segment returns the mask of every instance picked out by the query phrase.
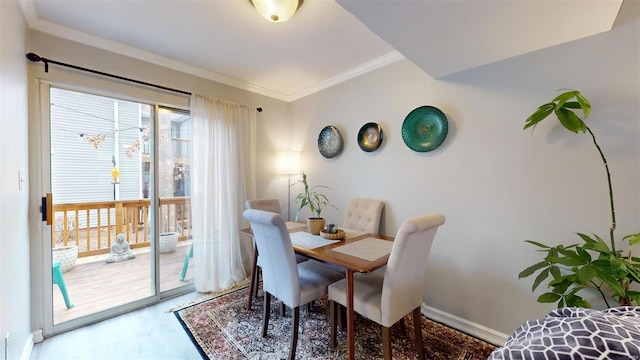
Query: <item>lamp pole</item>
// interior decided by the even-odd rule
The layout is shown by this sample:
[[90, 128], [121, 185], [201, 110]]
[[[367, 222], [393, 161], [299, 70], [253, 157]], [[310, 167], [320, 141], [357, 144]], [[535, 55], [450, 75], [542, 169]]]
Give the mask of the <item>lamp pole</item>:
[[285, 174], [288, 176], [287, 199], [287, 221], [291, 221], [291, 212], [290, 208], [291, 198], [291, 176], [296, 175], [300, 173], [300, 152], [294, 151], [283, 151], [279, 153], [279, 174]]
[[288, 199], [287, 206], [288, 210], [287, 215], [288, 213], [287, 221], [291, 221], [290, 210], [290, 192], [291, 184], [290, 180], [291, 178], [291, 174], [288, 174]]

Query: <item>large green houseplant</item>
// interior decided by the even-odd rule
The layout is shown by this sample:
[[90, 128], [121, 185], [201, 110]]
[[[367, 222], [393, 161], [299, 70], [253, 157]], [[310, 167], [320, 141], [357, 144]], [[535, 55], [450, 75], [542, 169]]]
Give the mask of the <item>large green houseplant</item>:
[[640, 283], [640, 258], [632, 256], [632, 247], [640, 242], [640, 234], [625, 235], [622, 239], [628, 242], [626, 253], [617, 249], [614, 234], [616, 226], [614, 200], [608, 163], [592, 131], [578, 115], [581, 110], [584, 120], [589, 116], [591, 109], [590, 102], [578, 91], [565, 91], [550, 102], [542, 105], [526, 120], [524, 129], [533, 128], [551, 114], [555, 114], [562, 126], [575, 133], [588, 132], [603, 162], [607, 177], [610, 202], [611, 224], [609, 231], [609, 244], [596, 234], [589, 236], [581, 233], [577, 234], [583, 242], [567, 246], [561, 245], [551, 246], [531, 240], [526, 241], [534, 245], [545, 255], [541, 261], [525, 269], [519, 274], [519, 278], [525, 278], [537, 272], [538, 274], [532, 286], [532, 291], [546, 281], [549, 290], [538, 297], [537, 301], [543, 303], [557, 303], [558, 307], [574, 306], [591, 308], [591, 304], [578, 294], [583, 290], [593, 289], [599, 293], [607, 307], [610, 307], [609, 299], [613, 299], [621, 307], [640, 303], [640, 293], [630, 287], [634, 283]]
[[310, 187], [307, 181], [307, 175], [303, 171], [302, 175], [302, 179], [292, 185], [292, 186], [298, 183], [303, 183], [303, 191], [298, 194], [294, 199], [294, 203], [298, 204], [298, 208], [296, 212], [295, 220], [298, 220], [300, 212], [303, 208], [308, 207], [311, 213], [311, 217], [308, 218], [307, 222], [310, 233], [318, 235], [324, 227], [325, 221], [321, 215], [322, 211], [327, 205], [337, 209], [336, 207], [331, 204], [326, 195], [318, 191], [318, 189], [330, 189], [326, 186], [322, 185], [317, 185]]

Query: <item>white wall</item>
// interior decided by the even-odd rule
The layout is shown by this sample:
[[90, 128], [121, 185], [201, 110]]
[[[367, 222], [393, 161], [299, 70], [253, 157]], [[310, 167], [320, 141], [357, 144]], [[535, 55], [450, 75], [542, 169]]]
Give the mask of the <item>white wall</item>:
[[[333, 189], [327, 194], [340, 211], [326, 211], [327, 220], [340, 223], [349, 197], [370, 197], [386, 201], [382, 232], [392, 236], [403, 220], [426, 213], [439, 212], [445, 214], [447, 222], [438, 232], [428, 263], [424, 295], [426, 305], [475, 324], [509, 335], [523, 321], [545, 315], [553, 307], [539, 304], [530, 289], [534, 278], [518, 281], [518, 272], [540, 259], [524, 240], [532, 239], [553, 244], [578, 242], [575, 232], [594, 233], [607, 236], [610, 223], [607, 185], [604, 168], [588, 134], [575, 135], [557, 125], [557, 120], [545, 120], [533, 132], [523, 130], [524, 121], [537, 107], [556, 96], [561, 88], [578, 89], [592, 101], [593, 111], [587, 122], [595, 133], [608, 159], [613, 178], [618, 224], [617, 237], [639, 231], [639, 153], [638, 149], [640, 104], [639, 77], [640, 3], [625, 1], [613, 31], [434, 80], [409, 61], [401, 61], [292, 103], [292, 147], [302, 150], [302, 166], [312, 184], [325, 184]], [[449, 135], [441, 147], [429, 153], [412, 152], [402, 141], [401, 124], [410, 111], [421, 105], [437, 106], [449, 119]], [[345, 143], [342, 155], [326, 160], [317, 151], [317, 136], [325, 125], [336, 125], [342, 133]], [[377, 152], [365, 153], [357, 145], [357, 131], [367, 122], [379, 122], [385, 134], [384, 144]]]
[[[25, 346], [31, 342], [30, 314], [29, 263], [28, 192], [28, 127], [27, 104], [27, 68], [25, 58], [25, 51], [27, 40], [27, 27], [17, 0], [2, 0], [0, 4], [0, 194], [0, 260], [0, 328], [2, 357], [5, 353], [4, 338], [9, 333], [8, 359], [17, 359], [27, 356], [31, 346]], [[18, 184], [18, 170], [25, 180], [20, 191]]]

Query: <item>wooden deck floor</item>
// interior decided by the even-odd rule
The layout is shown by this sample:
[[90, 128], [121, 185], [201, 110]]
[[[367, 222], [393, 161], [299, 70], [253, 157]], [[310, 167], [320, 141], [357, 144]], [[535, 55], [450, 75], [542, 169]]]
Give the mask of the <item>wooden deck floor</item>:
[[[137, 300], [148, 297], [152, 295], [151, 277], [151, 254], [148, 248], [134, 250], [136, 257], [130, 260], [116, 263], [105, 263], [106, 256], [98, 256], [79, 259], [75, 267], [63, 274], [67, 287], [70, 299], [74, 306], [70, 310], [66, 308], [63, 297], [57, 285], [54, 285], [53, 294], [54, 323], [56, 324]], [[192, 266], [189, 266], [184, 282], [179, 281], [185, 257], [188, 252], [191, 241], [179, 242], [175, 252], [167, 254], [160, 254], [160, 290], [164, 291], [193, 283]]]

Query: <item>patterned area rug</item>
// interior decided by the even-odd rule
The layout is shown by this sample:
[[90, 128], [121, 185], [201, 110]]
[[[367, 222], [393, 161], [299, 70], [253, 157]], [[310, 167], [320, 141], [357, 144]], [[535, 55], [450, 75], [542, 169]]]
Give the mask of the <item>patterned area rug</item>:
[[[279, 314], [280, 302], [272, 297], [272, 314], [270, 318], [268, 334], [266, 338], [261, 338], [263, 296], [261, 290], [250, 312], [246, 308], [246, 299], [247, 291], [246, 287], [173, 312], [205, 359], [282, 359], [288, 356], [291, 328], [291, 315], [283, 318]], [[496, 347], [492, 345], [422, 317], [423, 339], [427, 359], [442, 360], [485, 360]], [[346, 332], [338, 330], [338, 346], [334, 351], [328, 347], [329, 337], [328, 304], [325, 299], [315, 302], [313, 309], [309, 313], [304, 306], [300, 314], [300, 326], [296, 358], [301, 359], [346, 359]], [[356, 359], [371, 359], [382, 358], [382, 339], [379, 325], [356, 314]], [[416, 359], [411, 315], [406, 317], [406, 332], [397, 323], [392, 329], [392, 354], [394, 359]]]

